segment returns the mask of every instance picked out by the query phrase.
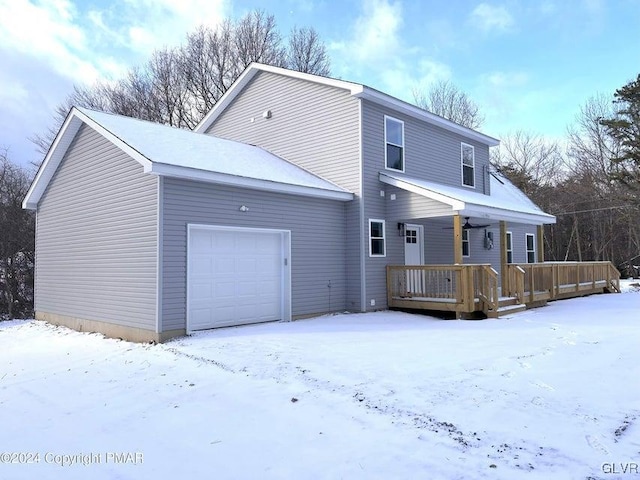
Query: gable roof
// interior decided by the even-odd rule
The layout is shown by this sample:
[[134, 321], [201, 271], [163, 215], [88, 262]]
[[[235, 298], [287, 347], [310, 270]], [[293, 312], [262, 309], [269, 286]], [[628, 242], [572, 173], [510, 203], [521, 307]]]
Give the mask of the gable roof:
[[540, 225], [556, 223], [556, 217], [544, 212], [528, 198], [525, 194], [502, 175], [493, 171], [490, 175], [490, 196], [473, 190], [449, 186], [392, 173], [380, 172], [379, 177], [381, 182], [415, 193], [447, 205], [451, 206], [452, 212], [466, 216]]
[[123, 116], [74, 107], [67, 117], [44, 160], [23, 202], [23, 208], [35, 209], [40, 199], [81, 126], [87, 125], [141, 164], [145, 173], [168, 176], [277, 192], [347, 201], [353, 199], [353, 194], [330, 182], [259, 147]]
[[495, 146], [499, 144], [499, 140], [451, 121], [411, 104], [369, 87], [365, 85], [286, 69], [258, 63], [251, 63], [225, 93], [196, 127], [194, 131], [204, 133], [218, 117], [233, 101], [249, 82], [260, 72], [268, 72], [349, 91], [352, 96], [364, 99], [410, 116], [477, 141], [488, 146]]

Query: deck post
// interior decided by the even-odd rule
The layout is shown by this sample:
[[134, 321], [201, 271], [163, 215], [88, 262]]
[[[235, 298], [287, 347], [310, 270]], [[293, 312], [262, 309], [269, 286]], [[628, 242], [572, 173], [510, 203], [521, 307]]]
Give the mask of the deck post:
[[544, 263], [544, 225], [537, 225], [537, 257], [536, 261], [539, 263]]
[[454, 250], [454, 264], [463, 264], [462, 249], [462, 221], [460, 215], [453, 215], [454, 236], [454, 240], [453, 244]]
[[509, 289], [510, 289], [508, 274], [507, 257], [507, 225], [505, 221], [499, 221], [500, 229], [500, 262], [501, 268], [500, 272], [501, 282], [501, 296], [505, 296], [510, 295]]

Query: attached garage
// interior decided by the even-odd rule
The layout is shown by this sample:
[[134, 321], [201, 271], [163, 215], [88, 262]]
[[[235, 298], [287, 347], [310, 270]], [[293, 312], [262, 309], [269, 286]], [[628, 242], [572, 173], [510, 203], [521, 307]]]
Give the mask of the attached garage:
[[283, 230], [197, 225], [190, 224], [188, 228], [187, 315], [187, 332], [219, 327], [291, 319], [290, 301], [290, 232]]

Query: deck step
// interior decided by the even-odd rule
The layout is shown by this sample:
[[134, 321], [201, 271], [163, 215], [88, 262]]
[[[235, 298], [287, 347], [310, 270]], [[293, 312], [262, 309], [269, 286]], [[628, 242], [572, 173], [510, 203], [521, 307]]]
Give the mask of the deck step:
[[514, 305], [520, 305], [520, 304], [517, 297], [499, 297], [499, 302], [498, 300], [499, 307], [504, 307]]
[[509, 314], [518, 313], [526, 310], [527, 308], [525, 304], [509, 304], [511, 305], [500, 306], [497, 311], [491, 311], [486, 315], [490, 318], [498, 318]]

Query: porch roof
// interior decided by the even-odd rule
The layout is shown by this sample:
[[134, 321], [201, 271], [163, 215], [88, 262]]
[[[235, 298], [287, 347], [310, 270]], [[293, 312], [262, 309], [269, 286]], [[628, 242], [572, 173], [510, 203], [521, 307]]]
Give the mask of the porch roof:
[[519, 189], [503, 176], [497, 173], [490, 173], [490, 196], [473, 190], [453, 187], [390, 172], [379, 172], [379, 178], [381, 182], [426, 197], [442, 204], [450, 206], [452, 215], [457, 214], [464, 216], [538, 225], [556, 223], [556, 217], [544, 212], [536, 205]]

